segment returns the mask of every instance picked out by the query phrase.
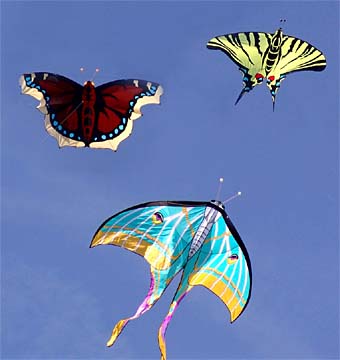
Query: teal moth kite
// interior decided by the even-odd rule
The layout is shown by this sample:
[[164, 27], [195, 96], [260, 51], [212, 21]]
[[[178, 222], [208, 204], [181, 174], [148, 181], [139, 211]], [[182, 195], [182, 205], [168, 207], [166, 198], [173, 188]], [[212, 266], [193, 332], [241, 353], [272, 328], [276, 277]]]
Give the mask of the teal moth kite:
[[229, 310], [231, 322], [235, 321], [245, 309], [249, 301], [251, 293], [251, 265], [248, 253], [236, 229], [224, 209], [223, 203], [216, 201], [207, 202], [185, 201], [159, 201], [137, 205], [122, 211], [109, 218], [99, 227], [92, 240], [90, 248], [100, 245], [115, 245], [127, 249], [144, 257], [151, 267], [151, 282], [148, 294], [133, 316], [121, 320], [116, 324], [106, 345], [111, 347], [129, 321], [137, 318], [150, 309], [161, 296], [166, 288], [177, 273], [183, 270], [180, 282], [167, 315], [159, 328], [158, 339], [162, 360], [166, 360], [165, 332], [176, 308], [187, 293], [196, 285], [203, 285], [220, 298]]
[[239, 68], [243, 77], [243, 88], [235, 104], [237, 104], [244, 94], [252, 90], [255, 86], [260, 84], [265, 81], [270, 91], [274, 108], [276, 96], [282, 82], [288, 74], [293, 72], [310, 70], [315, 71], [321, 71], [325, 69], [326, 65], [326, 60], [324, 54], [312, 45], [307, 42], [291, 36], [283, 34], [282, 28], [279, 28], [274, 34], [261, 32], [246, 32], [234, 33], [217, 36], [208, 41], [207, 45], [207, 49], [220, 50], [226, 54]]

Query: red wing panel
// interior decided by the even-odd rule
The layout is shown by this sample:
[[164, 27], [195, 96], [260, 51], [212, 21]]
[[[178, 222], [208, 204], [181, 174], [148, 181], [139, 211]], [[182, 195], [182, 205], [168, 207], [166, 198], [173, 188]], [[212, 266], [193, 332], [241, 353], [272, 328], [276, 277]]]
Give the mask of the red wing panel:
[[141, 115], [140, 111], [140, 107], [147, 104], [155, 103], [159, 103], [159, 97], [161, 93], [159, 84], [141, 80], [128, 79], [126, 80], [120, 80], [104, 84], [96, 88], [97, 102], [96, 101], [97, 122], [97, 130], [96, 137], [104, 140], [114, 138], [121, 134], [126, 128], [129, 120], [135, 119]]

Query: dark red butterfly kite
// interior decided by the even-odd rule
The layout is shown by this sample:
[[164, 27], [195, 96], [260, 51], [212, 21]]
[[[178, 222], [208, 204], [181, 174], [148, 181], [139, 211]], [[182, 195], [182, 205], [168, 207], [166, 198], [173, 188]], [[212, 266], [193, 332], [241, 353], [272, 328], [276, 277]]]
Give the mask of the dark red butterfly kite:
[[67, 146], [99, 148], [108, 148], [115, 151], [120, 143], [132, 133], [133, 121], [141, 116], [140, 108], [144, 105], [153, 103], [158, 104], [163, 91], [159, 84], [148, 81], [131, 79], [114, 81], [95, 87], [93, 82], [87, 81], [83, 86], [63, 76], [50, 73], [38, 72], [20, 76], [20, 83], [23, 94], [28, 94], [41, 101], [37, 108], [45, 115], [45, 126], [48, 133], [57, 139], [59, 147]]

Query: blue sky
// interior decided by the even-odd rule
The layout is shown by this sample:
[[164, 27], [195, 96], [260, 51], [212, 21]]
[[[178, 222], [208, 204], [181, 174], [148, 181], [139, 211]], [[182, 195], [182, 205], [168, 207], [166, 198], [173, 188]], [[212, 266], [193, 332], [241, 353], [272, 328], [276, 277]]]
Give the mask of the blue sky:
[[[140, 257], [116, 247], [88, 248], [92, 236], [102, 221], [120, 210], [142, 202], [156, 200], [209, 200], [215, 197], [219, 176], [225, 179], [221, 194], [222, 200], [241, 189], [244, 196], [228, 204], [227, 211], [238, 230], [249, 252], [253, 269], [253, 293], [247, 309], [232, 326], [225, 306], [206, 289], [197, 286], [182, 302], [167, 331], [168, 357], [174, 359], [334, 359], [339, 358], [339, 80], [339, 3], [335, 1], [208, 2], [1, 2], [2, 62], [1, 71], [2, 137], [1, 141], [2, 169], [2, 280], [2, 359], [151, 359], [158, 358], [157, 331], [167, 311], [177, 284], [177, 278], [153, 309], [127, 327], [113, 348], [104, 346], [115, 323], [123, 317], [133, 314], [149, 288], [149, 265]], [[144, 116], [136, 121], [132, 136], [122, 143], [117, 151], [66, 148], [59, 150], [56, 141], [45, 133], [42, 114], [35, 109], [37, 102], [32, 98], [20, 95], [18, 79], [22, 73], [38, 71], [56, 72], [81, 83], [90, 78], [96, 66], [101, 69], [95, 80], [97, 85], [120, 78], [137, 78], [159, 82], [164, 88], [161, 105], [143, 107]], [[278, 93], [274, 114], [269, 92], [265, 85], [258, 87], [233, 106], [242, 86], [241, 75], [234, 64], [221, 52], [206, 50], [206, 42], [214, 36], [239, 31], [275, 32], [281, 18], [285, 18], [284, 32], [310, 42], [326, 54], [327, 68], [322, 72], [302, 72], [289, 75]], [[82, 65], [88, 73], [78, 72]]]

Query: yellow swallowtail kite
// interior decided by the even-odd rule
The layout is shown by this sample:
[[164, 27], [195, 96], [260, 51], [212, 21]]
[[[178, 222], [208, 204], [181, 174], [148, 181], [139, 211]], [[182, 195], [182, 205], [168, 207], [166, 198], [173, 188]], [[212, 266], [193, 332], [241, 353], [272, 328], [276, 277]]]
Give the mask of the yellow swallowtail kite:
[[248, 32], [228, 34], [214, 37], [207, 43], [207, 47], [210, 49], [223, 51], [233, 62], [237, 64], [243, 75], [243, 88], [235, 103], [235, 106], [243, 95], [251, 90], [257, 85], [262, 83], [265, 78], [272, 97], [274, 111], [275, 98], [282, 81], [288, 73], [307, 70], [318, 71], [324, 70], [326, 66], [326, 60], [323, 53], [307, 42], [297, 38], [283, 34], [281, 27], [274, 34], [259, 32]]

